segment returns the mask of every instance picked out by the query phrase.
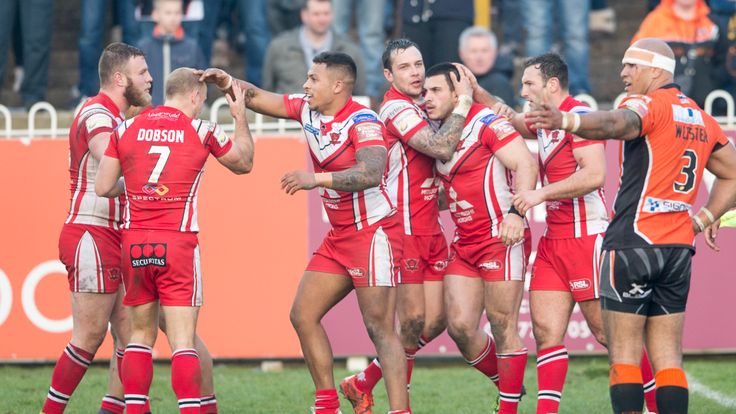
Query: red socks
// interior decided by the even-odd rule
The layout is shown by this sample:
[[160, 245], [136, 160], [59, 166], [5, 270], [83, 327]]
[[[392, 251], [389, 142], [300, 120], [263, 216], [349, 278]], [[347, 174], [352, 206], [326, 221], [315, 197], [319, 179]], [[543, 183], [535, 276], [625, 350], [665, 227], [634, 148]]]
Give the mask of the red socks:
[[358, 374], [357, 379], [357, 385], [360, 390], [364, 392], [371, 392], [377, 383], [382, 377], [382, 372], [380, 362], [376, 357], [363, 372]]
[[655, 378], [648, 357], [646, 350], [644, 349], [640, 365], [642, 376], [645, 402], [648, 410], [653, 413], [658, 413], [656, 401], [656, 395]]
[[126, 414], [141, 414], [145, 413], [145, 407], [148, 400], [148, 394], [153, 375], [152, 352], [152, 348], [146, 345], [130, 343], [125, 350], [122, 366], [122, 382], [125, 394]]
[[541, 350], [539, 350], [537, 358], [537, 372], [538, 390], [539, 388], [536, 414], [558, 413], [559, 406], [568, 367], [568, 355], [567, 350], [564, 345], [561, 345]]
[[217, 414], [218, 410], [217, 409], [217, 403], [216, 399], [215, 394], [203, 395], [200, 403], [201, 407], [200, 412], [203, 414]]
[[315, 393], [315, 401], [314, 406], [315, 410], [315, 414], [331, 414], [335, 412], [340, 406], [337, 391], [334, 387], [330, 389], [318, 390]]
[[74, 391], [83, 377], [94, 356], [94, 355], [74, 346], [70, 343], [66, 347], [57, 362], [53, 371], [51, 383], [42, 412], [48, 414], [58, 414], [63, 413], [71, 395]]
[[514, 352], [502, 354], [497, 354], [498, 362], [500, 403], [498, 414], [516, 414], [519, 401], [520, 401], [525, 369], [528, 356], [528, 352], [526, 348]]
[[172, 387], [178, 400], [180, 414], [200, 414], [200, 394], [201, 374], [200, 361], [196, 349], [184, 348], [173, 351], [171, 362], [172, 366], [171, 373], [171, 377]]
[[125, 404], [124, 400], [123, 400], [111, 395], [107, 394], [103, 397], [100, 409], [111, 413], [118, 414], [124, 414]]
[[481, 352], [478, 357], [472, 360], [466, 360], [467, 363], [485, 375], [498, 387], [499, 385], [499, 374], [498, 361], [495, 350], [495, 344], [489, 334], [486, 345]]

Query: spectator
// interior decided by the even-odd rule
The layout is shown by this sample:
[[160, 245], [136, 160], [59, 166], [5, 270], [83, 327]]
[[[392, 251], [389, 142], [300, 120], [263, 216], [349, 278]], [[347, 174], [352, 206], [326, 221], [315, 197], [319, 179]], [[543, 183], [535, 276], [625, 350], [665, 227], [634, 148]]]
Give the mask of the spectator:
[[[714, 56], [713, 68], [714, 74], [713, 78], [716, 83], [716, 88], [728, 91], [732, 96], [736, 95], [736, 1], [732, 0], [711, 0], [709, 4], [713, 12], [710, 17], [719, 26], [719, 39], [716, 45]], [[721, 99], [714, 102], [714, 112], [719, 115], [725, 114], [725, 104]]]
[[245, 48], [245, 76], [247, 80], [257, 86], [262, 86], [262, 70], [264, 63], [264, 57], [268, 48], [271, 37], [267, 24], [266, 13], [266, 0], [236, 0], [238, 4], [240, 13], [240, 23], [246, 39]]
[[564, 58], [569, 68], [569, 89], [572, 96], [582, 93], [590, 93], [592, 89], [590, 84], [588, 67], [589, 59], [588, 32], [590, 1], [586, 0], [521, 0], [521, 8], [524, 12], [524, 23], [526, 35], [526, 44], [525, 51], [527, 56], [537, 56], [550, 52], [553, 48], [553, 22], [556, 22], [561, 41]]
[[152, 16], [156, 24], [151, 37], [145, 37], [140, 41], [138, 46], [144, 53], [153, 79], [152, 96], [152, 102], [155, 107], [164, 103], [164, 86], [166, 79], [171, 72], [177, 68], [186, 67], [198, 69], [206, 69], [207, 65], [196, 40], [185, 35], [182, 25], [183, 13], [183, 6], [181, 0], [155, 0]]
[[693, 99], [699, 106], [703, 106], [705, 98], [717, 85], [713, 80], [715, 64], [714, 60], [722, 58], [715, 56], [716, 43], [718, 39], [718, 26], [708, 17], [710, 10], [703, 0], [663, 0], [654, 10], [647, 15], [633, 39], [632, 43], [642, 38], [654, 37], [665, 41], [673, 50], [677, 64], [674, 76], [675, 81], [680, 87], [682, 92]]
[[13, 42], [13, 30], [19, 12], [20, 16], [20, 31], [22, 42], [22, 53], [19, 60], [23, 62], [23, 80], [20, 86], [20, 93], [26, 110], [35, 103], [45, 99], [48, 80], [48, 68], [49, 62], [53, 4], [52, 0], [2, 0], [0, 4], [0, 81], [4, 78], [4, 74], [8, 50]]
[[381, 57], [385, 40], [384, 23], [386, 4], [386, 0], [333, 0], [335, 17], [333, 21], [333, 29], [339, 36], [348, 36], [354, 14], [362, 57], [365, 67], [366, 84], [365, 93], [369, 96], [375, 98], [380, 101], [381, 90], [384, 83], [383, 70]]
[[462, 31], [473, 24], [474, 14], [474, 5], [473, 1], [437, 0], [431, 3], [426, 1], [404, 1], [401, 12], [403, 25], [402, 36], [408, 38], [417, 43], [424, 59], [424, 67], [431, 67], [438, 63], [448, 61], [455, 62], [459, 60], [457, 45], [457, 40]]
[[312, 59], [321, 52], [330, 51], [346, 53], [354, 59], [357, 67], [357, 77], [354, 91], [355, 95], [365, 95], [365, 72], [359, 48], [346, 38], [333, 33], [330, 29], [333, 19], [332, 1], [328, 0], [305, 0], [301, 10], [301, 26], [281, 34], [273, 40], [267, 52], [263, 72], [263, 89], [285, 94], [303, 92], [303, 87], [308, 69], [312, 64]]
[[[81, 9], [81, 25], [79, 41], [79, 83], [76, 89], [72, 94], [74, 96], [73, 105], [87, 97], [94, 96], [99, 92], [98, 62], [102, 52], [102, 44], [105, 37], [106, 20], [109, 0], [82, 0]], [[135, 3], [131, 0], [117, 0], [115, 5], [114, 12], [122, 28], [122, 42], [132, 45], [136, 44], [140, 35], [139, 23], [135, 20]], [[46, 26], [50, 28], [51, 22]]]
[[477, 79], [479, 85], [511, 106], [515, 106], [514, 93], [511, 85], [513, 76], [513, 63], [510, 56], [499, 56], [498, 51], [498, 44], [496, 36], [486, 28], [478, 26], [466, 28], [461, 34], [459, 40], [459, 56], [463, 64], [467, 66]]
[[613, 35], [616, 30], [616, 19], [615, 12], [608, 4], [608, 0], [591, 0], [589, 20], [589, 29], [591, 33], [598, 33], [604, 35]]
[[300, 11], [304, 1], [302, 0], [268, 0], [267, 7], [267, 13], [268, 25], [271, 35], [274, 37], [283, 32], [297, 27], [301, 25], [300, 15]]

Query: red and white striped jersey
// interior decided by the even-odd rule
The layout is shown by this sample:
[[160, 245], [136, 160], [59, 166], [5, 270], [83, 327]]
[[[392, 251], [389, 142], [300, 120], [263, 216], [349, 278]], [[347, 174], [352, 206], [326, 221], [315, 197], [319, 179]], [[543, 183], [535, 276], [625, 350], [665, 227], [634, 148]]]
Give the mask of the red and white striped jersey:
[[125, 182], [128, 201], [124, 213], [123, 229], [167, 230], [185, 232], [198, 232], [197, 213], [197, 196], [208, 154], [218, 157], [225, 155], [233, 145], [230, 139], [216, 123], [189, 118], [176, 108], [158, 106], [122, 123], [113, 134], [105, 154], [120, 161]]
[[[546, 218], [547, 228], [545, 236], [549, 238], [572, 238], [603, 233], [607, 229], [608, 221], [603, 188], [599, 188], [583, 196], [562, 200], [546, 201]], [[538, 154], [542, 184], [546, 185], [566, 179], [580, 168], [573, 154], [573, 149], [589, 145], [604, 145], [603, 141], [586, 140], [572, 135], [563, 130], [537, 130], [529, 125], [529, 130], [537, 135], [539, 149]], [[589, 107], [569, 96], [560, 105], [559, 110], [582, 114], [592, 111]]]
[[90, 139], [101, 133], [110, 133], [123, 121], [124, 117], [115, 103], [101, 91], [99, 94], [86, 100], [79, 112], [74, 119], [69, 132], [70, 156], [70, 188], [71, 198], [69, 211], [65, 224], [79, 224], [94, 225], [117, 229], [121, 218], [121, 199], [100, 197], [95, 194], [95, 178], [99, 163], [90, 153], [88, 144]]
[[408, 142], [415, 133], [428, 125], [436, 130], [436, 124], [429, 120], [423, 107], [412, 101], [412, 99], [398, 91], [392, 86], [385, 95], [379, 113], [379, 117], [386, 127], [386, 140], [389, 148], [387, 186], [388, 193], [402, 221], [405, 235], [432, 235], [441, 233], [437, 198], [439, 190], [439, 179], [435, 174], [435, 160], [409, 146]]
[[499, 235], [499, 226], [512, 204], [513, 190], [511, 172], [493, 155], [507, 144], [520, 136], [507, 119], [497, 115], [488, 107], [474, 103], [467, 117], [461, 138], [452, 159], [446, 162], [436, 160], [436, 168], [443, 185], [448, 204], [453, 220], [457, 227], [456, 236], [464, 245], [480, 242]]
[[[356, 153], [359, 149], [370, 146], [386, 146], [384, 138], [384, 128], [376, 113], [350, 99], [343, 108], [333, 116], [325, 116], [315, 111], [310, 110], [304, 94], [284, 95], [284, 102], [289, 118], [299, 121], [302, 125], [309, 148], [315, 172], [340, 172], [356, 165]], [[345, 192], [319, 187], [320, 194], [331, 225], [337, 231], [349, 230], [357, 231], [395, 213], [385, 188], [385, 174], [380, 185], [356, 192]]]

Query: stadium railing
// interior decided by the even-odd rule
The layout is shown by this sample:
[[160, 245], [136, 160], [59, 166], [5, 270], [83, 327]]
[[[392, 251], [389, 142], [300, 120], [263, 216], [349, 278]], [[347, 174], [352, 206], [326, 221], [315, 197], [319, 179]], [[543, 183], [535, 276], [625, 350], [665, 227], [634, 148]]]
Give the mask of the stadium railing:
[[[4, 121], [4, 132], [2, 136], [8, 139], [18, 139], [26, 143], [31, 139], [35, 137], [66, 138], [70, 128], [58, 128], [58, 112], [49, 102], [38, 102], [29, 109], [27, 128], [23, 129], [13, 128], [12, 113], [6, 106], [0, 104], [0, 113]], [[259, 114], [255, 114], [254, 120], [248, 124], [255, 137], [261, 138], [299, 131], [301, 127], [297, 121], [281, 119], [272, 119]], [[714, 103], [719, 99], [724, 99], [726, 106], [726, 115], [715, 116], [716, 121], [727, 128], [734, 128], [736, 121], [736, 106], [733, 95], [724, 90], [713, 90], [705, 100], [704, 109], [707, 113], [712, 114]], [[228, 105], [225, 97], [220, 97], [212, 103], [209, 110], [209, 120], [217, 122], [221, 111], [226, 110]], [[593, 95], [581, 94], [574, 97], [587, 104], [595, 111], [600, 107]], [[36, 117], [39, 112], [49, 112], [49, 128], [36, 128]], [[627, 94], [623, 93], [616, 97], [612, 104], [616, 108]], [[368, 105], [369, 101], [368, 97], [361, 96], [353, 98], [361, 104]], [[229, 132], [234, 129], [234, 123], [221, 123], [222, 127]], [[524, 113], [530, 109], [527, 102], [523, 108]], [[74, 114], [81, 108], [81, 104], [75, 109]]]

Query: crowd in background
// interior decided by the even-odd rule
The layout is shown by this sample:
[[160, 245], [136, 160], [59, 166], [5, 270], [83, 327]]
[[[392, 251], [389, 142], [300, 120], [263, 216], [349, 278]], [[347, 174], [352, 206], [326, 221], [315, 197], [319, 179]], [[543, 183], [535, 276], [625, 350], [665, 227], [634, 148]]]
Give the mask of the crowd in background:
[[[381, 57], [385, 41], [390, 38], [409, 37], [421, 47], [427, 68], [442, 61], [461, 61], [477, 76], [482, 85], [507, 103], [519, 105], [518, 86], [513, 83], [516, 61], [555, 49], [564, 56], [570, 68], [570, 93], [593, 93], [590, 80], [588, 39], [591, 32], [613, 34], [616, 29], [615, 15], [605, 0], [495, 0], [491, 2], [495, 19], [494, 30], [473, 26], [477, 14], [474, 1], [438, 0], [81, 0], [81, 22], [79, 34], [79, 81], [70, 93], [70, 107], [98, 90], [97, 62], [105, 42], [110, 13], [121, 30], [121, 40], [144, 49], [154, 80], [154, 104], [163, 102], [162, 85], [167, 74], [181, 66], [203, 68], [211, 65], [215, 39], [224, 39], [244, 56], [244, 79], [264, 88], [283, 93], [300, 92], [312, 57], [324, 50], [345, 51], [357, 60], [360, 76], [355, 92], [379, 101], [386, 88]], [[671, 45], [677, 56], [677, 81], [700, 105], [712, 89], [723, 89], [736, 94], [736, 0], [649, 0], [649, 11], [633, 40], [642, 37], [660, 37]], [[53, 20], [53, 0], [3, 0], [0, 5], [0, 81], [6, 72], [14, 72], [14, 90], [19, 93], [26, 108], [46, 98]], [[8, 52], [14, 55], [16, 69], [7, 68]]]

